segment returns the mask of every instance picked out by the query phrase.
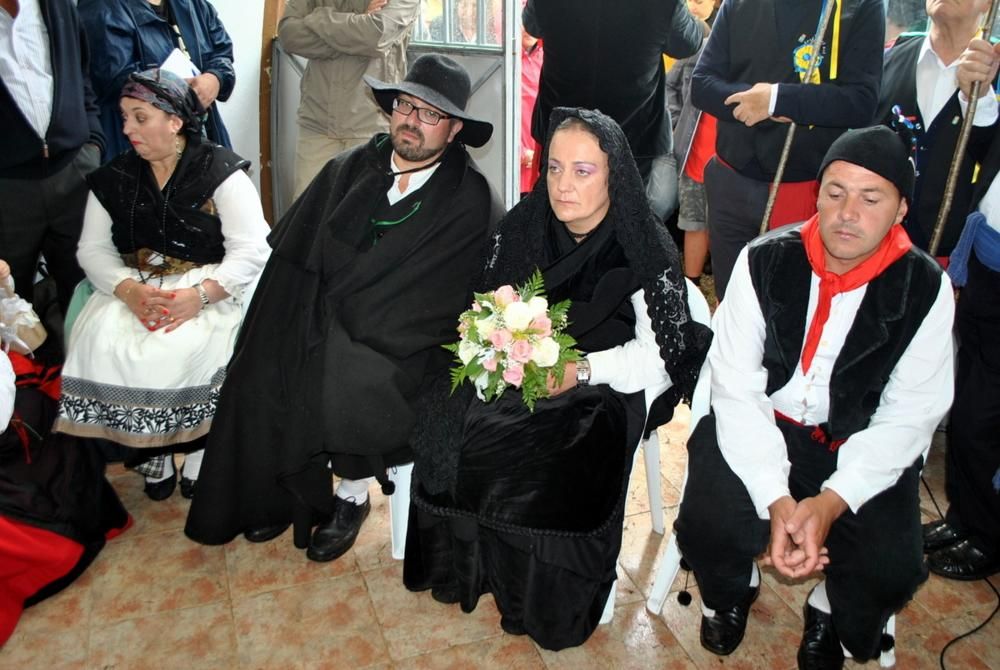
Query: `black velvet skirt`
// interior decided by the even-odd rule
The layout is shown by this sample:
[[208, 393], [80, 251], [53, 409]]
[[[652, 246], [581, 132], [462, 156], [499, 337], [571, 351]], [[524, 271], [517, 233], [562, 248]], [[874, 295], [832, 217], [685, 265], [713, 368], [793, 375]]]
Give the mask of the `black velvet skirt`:
[[434, 589], [437, 599], [458, 602], [464, 611], [473, 611], [481, 594], [492, 593], [502, 617], [502, 628], [511, 633], [527, 633], [544, 648], [556, 650], [583, 643], [595, 629], [616, 577], [615, 565], [620, 548], [628, 479], [644, 416], [641, 394], [622, 395], [603, 385], [576, 388], [554, 399], [537, 402], [534, 414], [525, 409], [518, 394], [509, 392], [493, 403], [474, 403], [467, 414], [454, 491], [431, 496], [415, 481], [404, 565], [404, 582], [410, 590]]

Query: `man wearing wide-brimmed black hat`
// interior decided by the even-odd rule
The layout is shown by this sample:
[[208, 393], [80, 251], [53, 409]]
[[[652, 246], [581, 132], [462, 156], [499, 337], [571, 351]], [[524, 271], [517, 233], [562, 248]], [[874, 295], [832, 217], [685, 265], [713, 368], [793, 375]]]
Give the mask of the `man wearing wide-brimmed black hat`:
[[[241, 532], [251, 541], [270, 541], [295, 521], [295, 542], [312, 560], [331, 561], [350, 549], [370, 508], [368, 486], [375, 477], [387, 494], [393, 492], [385, 468], [412, 461], [410, 439], [419, 387], [429, 375], [447, 375], [448, 354], [439, 346], [455, 339], [456, 316], [468, 305], [470, 280], [481, 268], [489, 228], [503, 210], [463, 145], [481, 146], [489, 140], [493, 126], [466, 113], [471, 87], [468, 72], [448, 57], [428, 54], [416, 60], [403, 82], [392, 85], [366, 76], [378, 104], [390, 118], [390, 131], [331, 159], [268, 237], [273, 251], [248, 312], [221, 395], [186, 532], [193, 539], [210, 545], [228, 542]], [[331, 495], [330, 469], [341, 478], [335, 495]]]

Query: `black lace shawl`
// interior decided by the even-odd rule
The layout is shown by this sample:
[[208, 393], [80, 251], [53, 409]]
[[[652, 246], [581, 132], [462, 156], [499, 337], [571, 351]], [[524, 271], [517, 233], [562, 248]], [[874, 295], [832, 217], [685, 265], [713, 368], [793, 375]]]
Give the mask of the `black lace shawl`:
[[[609, 159], [609, 190], [611, 205], [602, 225], [610, 225], [644, 291], [648, 312], [664, 366], [674, 385], [652, 405], [650, 424], [654, 429], [659, 417], [667, 417], [679, 400], [690, 398], [711, 340], [711, 329], [692, 320], [687, 302], [687, 291], [680, 265], [678, 251], [666, 230], [653, 216], [646, 198], [644, 186], [624, 134], [616, 122], [600, 112], [582, 109], [555, 108], [548, 126], [549, 135], [541, 165], [547, 165], [547, 153], [552, 134], [566, 117], [578, 117], [591, 128]], [[488, 246], [486, 264], [478, 291], [487, 291], [504, 284], [522, 284], [543, 262], [547, 222], [552, 216], [546, 181], [543, 174], [530, 194], [509, 211], [499, 224]], [[428, 493], [438, 493], [450, 488], [456, 472], [464, 412], [472, 395], [467, 385], [448, 398], [445, 378], [434, 380], [435, 386], [422, 392], [422, 410], [411, 440], [416, 457], [415, 478]]]

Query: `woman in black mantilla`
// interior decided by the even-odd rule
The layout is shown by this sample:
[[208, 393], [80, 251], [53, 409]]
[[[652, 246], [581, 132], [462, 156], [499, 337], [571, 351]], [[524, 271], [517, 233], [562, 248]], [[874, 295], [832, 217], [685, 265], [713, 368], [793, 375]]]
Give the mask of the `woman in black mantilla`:
[[130, 75], [119, 100], [125, 133], [133, 147], [87, 177], [91, 189], [77, 256], [93, 289], [70, 331], [56, 431], [86, 438], [102, 438], [133, 450], [129, 458], [146, 478], [146, 494], [156, 501], [170, 496], [177, 482], [172, 452], [188, 452], [180, 484], [183, 496], [192, 497], [205, 439], [214, 415], [218, 396], [242, 317], [244, 292], [258, 276], [268, 257], [267, 227], [256, 190], [245, 172], [249, 162], [201, 137], [203, 109], [189, 84], [172, 73], [156, 69]]
[[[599, 112], [562, 108], [554, 110], [544, 169], [546, 178], [501, 221], [484, 275], [483, 289], [524, 282], [536, 267], [542, 270], [549, 302], [572, 299], [569, 330], [586, 356], [582, 364], [568, 364], [563, 384], [529, 413], [515, 390], [488, 404], [462, 397], [451, 398], [418, 427], [414, 447], [417, 457], [403, 580], [410, 590], [431, 589], [435, 599], [473, 610], [481, 594], [493, 593], [507, 633], [528, 634], [542, 646], [554, 650], [583, 643], [595, 629], [616, 576], [615, 565], [620, 548], [626, 491], [635, 449], [643, 433], [668, 420], [676, 401], [691, 393], [711, 337], [707, 328], [691, 320], [676, 248], [650, 212], [636, 166], [619, 125]], [[645, 393], [656, 399], [647, 417]]]

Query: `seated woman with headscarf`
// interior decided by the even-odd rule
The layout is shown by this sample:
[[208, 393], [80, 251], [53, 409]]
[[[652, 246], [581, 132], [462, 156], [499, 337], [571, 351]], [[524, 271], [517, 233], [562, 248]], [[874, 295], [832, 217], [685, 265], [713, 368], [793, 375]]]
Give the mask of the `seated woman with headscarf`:
[[154, 500], [166, 499], [176, 487], [173, 452], [187, 452], [181, 480], [181, 495], [192, 497], [204, 445], [242, 315], [247, 289], [258, 276], [268, 257], [266, 224], [256, 190], [246, 173], [249, 163], [227, 149], [201, 138], [202, 108], [192, 88], [172, 73], [156, 69], [130, 75], [119, 100], [125, 133], [133, 147], [87, 177], [91, 190], [77, 256], [94, 290], [71, 327], [56, 431], [86, 438], [102, 438], [130, 449], [130, 460], [146, 478], [145, 493]]
[[[595, 629], [615, 580], [629, 474], [641, 435], [668, 419], [677, 400], [691, 393], [711, 337], [706, 327], [691, 320], [677, 250], [648, 207], [640, 177], [621, 128], [600, 112], [559, 108], [552, 115], [547, 153], [542, 164], [545, 177], [498, 225], [481, 288], [523, 284], [536, 267], [542, 271], [549, 303], [572, 299], [567, 331], [586, 355], [580, 364], [568, 363], [561, 386], [550, 380], [551, 398], [540, 400], [531, 413], [511, 388], [492, 403], [453, 397], [418, 427], [414, 447], [417, 456], [403, 580], [410, 590], [432, 589], [433, 598], [472, 610], [484, 592], [494, 596], [505, 632], [529, 635], [543, 647], [554, 650], [583, 643]], [[647, 417], [645, 394], [656, 398]]]

